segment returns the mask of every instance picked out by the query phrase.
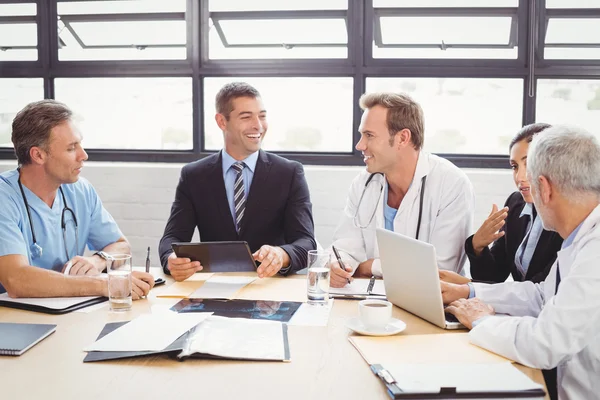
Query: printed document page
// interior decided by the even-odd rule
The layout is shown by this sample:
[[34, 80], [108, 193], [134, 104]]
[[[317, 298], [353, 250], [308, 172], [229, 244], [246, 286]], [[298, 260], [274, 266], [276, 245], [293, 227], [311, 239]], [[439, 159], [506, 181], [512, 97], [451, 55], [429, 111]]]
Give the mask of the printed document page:
[[182, 335], [209, 317], [213, 313], [190, 313], [186, 314], [168, 313], [158, 313], [154, 314], [143, 314], [119, 328], [113, 331], [94, 343], [84, 349], [84, 351], [124, 351], [128, 352], [137, 351], [159, 351], [164, 349]]

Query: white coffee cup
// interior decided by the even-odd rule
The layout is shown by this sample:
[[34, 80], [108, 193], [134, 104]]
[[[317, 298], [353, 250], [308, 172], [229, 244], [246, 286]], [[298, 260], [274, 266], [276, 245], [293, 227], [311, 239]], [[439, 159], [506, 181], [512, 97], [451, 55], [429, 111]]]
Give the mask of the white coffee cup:
[[381, 300], [363, 300], [359, 302], [359, 316], [361, 321], [366, 328], [370, 330], [377, 330], [385, 328], [390, 321], [392, 316], [392, 303]]

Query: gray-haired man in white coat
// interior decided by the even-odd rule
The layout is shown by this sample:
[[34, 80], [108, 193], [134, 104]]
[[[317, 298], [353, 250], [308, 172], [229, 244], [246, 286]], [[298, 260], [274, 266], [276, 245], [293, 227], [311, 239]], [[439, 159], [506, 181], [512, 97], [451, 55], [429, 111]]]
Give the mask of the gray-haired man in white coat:
[[559, 399], [586, 399], [599, 398], [600, 388], [600, 144], [594, 136], [577, 128], [556, 126], [546, 130], [540, 137], [535, 138], [529, 150], [527, 170], [535, 205], [545, 229], [558, 232], [564, 239], [562, 248], [545, 282], [537, 284], [530, 282], [509, 282], [492, 285], [472, 283], [472, 287], [441, 282], [444, 301], [451, 304], [446, 308], [471, 330], [470, 337], [472, 343], [531, 367], [543, 369], [557, 368], [557, 386]]

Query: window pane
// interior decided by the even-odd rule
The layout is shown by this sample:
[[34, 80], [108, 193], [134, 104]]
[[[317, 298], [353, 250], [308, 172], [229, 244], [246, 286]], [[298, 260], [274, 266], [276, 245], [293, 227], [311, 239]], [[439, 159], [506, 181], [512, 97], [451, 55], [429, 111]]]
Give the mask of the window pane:
[[478, 17], [461, 16], [451, 17], [425, 16], [381, 16], [379, 20], [381, 43], [373, 42], [373, 58], [508, 58], [513, 59], [518, 57], [517, 43], [511, 43], [511, 35], [514, 36], [512, 41], [516, 42], [516, 30], [513, 31], [513, 20], [512, 16]]
[[440, 46], [443, 42], [447, 45], [458, 44], [475, 44], [508, 45], [510, 36], [511, 22], [511, 17], [384, 17], [380, 19], [383, 44], [435, 44]]
[[140, 0], [88, 1], [62, 2], [59, 0], [58, 9], [59, 14], [109, 14], [136, 13], [176, 12], [186, 12], [186, 0], [171, 0], [167, 1], [161, 0]]
[[39, 78], [28, 79], [14, 78], [16, 79], [2, 78], [0, 80], [0, 147], [13, 147], [11, 140], [12, 122], [18, 111], [19, 111], [29, 103], [44, 99], [43, 79]]
[[34, 61], [38, 60], [37, 43], [36, 4], [32, 3], [25, 3], [23, 4], [0, 4], [0, 16], [2, 19], [0, 22], [0, 61]]
[[288, 0], [284, 1], [278, 0], [254, 0], [250, 1], [246, 0], [210, 0], [209, 5], [210, 12], [217, 11], [263, 11], [286, 10], [320, 10], [347, 9], [347, 0]]
[[596, 59], [600, 58], [600, 18], [550, 18], [548, 24], [545, 41], [546, 45], [543, 56], [547, 59]]
[[[213, 24], [210, 28], [209, 39], [209, 59], [264, 59], [317, 58], [347, 58], [347, 29], [344, 19], [303, 19], [269, 20], [225, 20], [219, 20], [217, 27]], [[223, 38], [230, 47], [225, 46], [223, 40], [219, 34], [218, 27], [222, 30]], [[311, 47], [307, 44], [317, 44]], [[274, 36], [273, 32], [278, 32]]]
[[272, 151], [317, 152], [351, 152], [353, 148], [352, 128], [353, 94], [353, 79], [344, 77], [318, 78], [297, 77], [287, 78], [234, 78], [204, 78], [204, 94], [205, 147], [210, 150], [222, 149], [223, 143], [223, 135], [214, 121], [215, 110], [214, 105], [215, 95], [224, 84], [234, 81], [244, 81], [254, 86], [260, 92], [267, 111], [268, 131], [263, 144], [263, 149]]
[[546, 8], [600, 8], [600, 0], [546, 0]]
[[37, 14], [36, 7], [36, 3], [27, 3], [25, 4], [0, 4], [0, 16], [34, 16]]
[[94, 1], [67, 3], [58, 3], [59, 20], [58, 25], [60, 41], [59, 60], [146, 60], [187, 59], [186, 45], [187, 37], [185, 15], [185, 1], [165, 2], [153, 0], [139, 0], [135, 1]]
[[423, 107], [425, 118], [425, 150], [436, 153], [485, 154], [508, 154], [508, 144], [522, 125], [523, 79], [455, 78], [367, 78], [367, 91], [394, 91], [407, 93]]
[[539, 79], [537, 83], [537, 94], [536, 121], [554, 124], [568, 124], [582, 127], [594, 134], [600, 139], [600, 80], [571, 80], [563, 79], [559, 80], [549, 79]]
[[128, 149], [169, 149], [184, 150], [193, 148], [192, 119], [192, 78], [56, 78], [55, 83], [56, 98], [64, 102], [74, 110], [75, 117], [84, 139], [83, 143], [85, 148]]
[[[219, 24], [229, 45], [240, 45], [274, 44], [281, 46], [285, 44], [347, 44], [347, 31], [344, 19], [290, 19], [274, 20], [266, 19], [264, 20], [220, 20]], [[272, 34], [277, 31], [277, 35]]]
[[374, 7], [475, 7], [479, 8], [484, 7], [518, 7], [518, 0], [487, 0], [483, 2], [480, 0], [373, 0]]

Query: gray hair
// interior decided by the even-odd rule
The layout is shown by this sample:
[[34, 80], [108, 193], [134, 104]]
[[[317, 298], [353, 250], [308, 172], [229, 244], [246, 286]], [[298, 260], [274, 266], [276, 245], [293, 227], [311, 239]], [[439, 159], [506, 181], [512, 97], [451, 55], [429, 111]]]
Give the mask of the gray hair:
[[71, 110], [64, 104], [55, 100], [47, 99], [28, 104], [22, 110], [18, 112], [12, 123], [12, 140], [16, 157], [20, 166], [26, 165], [31, 163], [30, 148], [37, 147], [47, 150], [50, 137], [51, 130], [66, 121], [71, 120], [73, 114]]
[[544, 134], [535, 136], [529, 148], [527, 162], [527, 169], [530, 182], [535, 188], [539, 190], [539, 182], [537, 178], [544, 176], [563, 194], [569, 194], [576, 201], [580, 196], [593, 195], [600, 197], [600, 144], [595, 136], [583, 129], [571, 126], [557, 125], [544, 130]]

